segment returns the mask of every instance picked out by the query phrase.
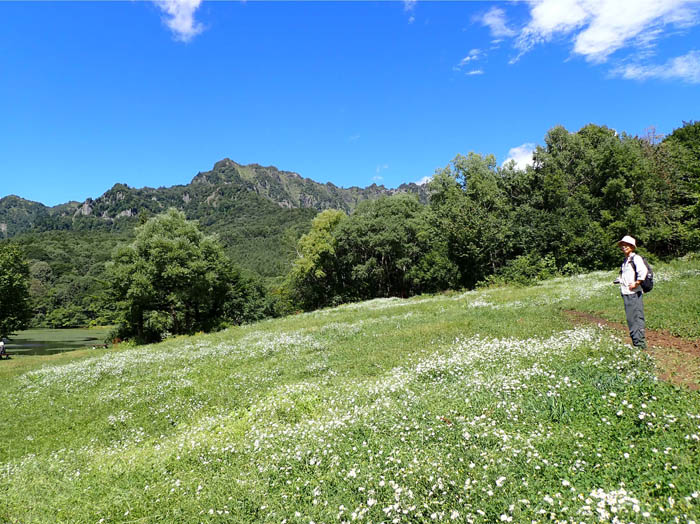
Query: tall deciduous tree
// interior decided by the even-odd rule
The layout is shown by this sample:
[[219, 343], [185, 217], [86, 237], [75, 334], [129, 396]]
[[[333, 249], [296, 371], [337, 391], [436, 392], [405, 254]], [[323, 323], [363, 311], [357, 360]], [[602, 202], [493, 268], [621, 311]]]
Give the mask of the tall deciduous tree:
[[25, 328], [31, 318], [32, 314], [29, 302], [29, 286], [30, 274], [29, 267], [18, 247], [7, 242], [1, 242], [0, 247], [0, 337], [5, 337], [18, 330]]
[[447, 255], [447, 245], [445, 239], [434, 226], [430, 208], [419, 203], [415, 197], [408, 195], [395, 195], [361, 203], [352, 215], [348, 216], [339, 211], [329, 210], [319, 214], [313, 222], [311, 231], [301, 239], [298, 246], [299, 255], [287, 282], [292, 302], [306, 310], [353, 300], [393, 296], [408, 296], [423, 292], [431, 292], [449, 288], [457, 282], [458, 271]]
[[457, 280], [457, 270], [447, 257], [447, 246], [444, 238], [430, 221], [430, 209], [420, 204], [414, 195], [400, 194], [361, 203], [352, 215], [340, 225], [336, 233], [337, 243], [336, 251], [347, 283], [346, 294], [353, 299], [396, 296], [405, 297], [424, 292], [432, 292], [452, 286]]
[[241, 276], [224, 254], [221, 246], [215, 237], [204, 235], [194, 222], [186, 220], [184, 213], [171, 209], [166, 213], [152, 218], [137, 228], [135, 241], [130, 246], [118, 249], [111, 267], [111, 289], [121, 316], [121, 335], [144, 342], [158, 341], [168, 334], [186, 334], [214, 329], [227, 317], [232, 320], [244, 320], [241, 309], [250, 302], [241, 288]]
[[471, 286], [504, 264], [511, 249], [512, 237], [512, 230], [510, 217], [511, 207], [504, 189], [504, 184], [496, 166], [495, 156], [491, 155], [484, 156], [474, 153], [465, 156], [459, 155], [445, 168], [437, 173], [431, 183], [432, 196], [431, 203], [438, 221], [440, 231], [446, 235], [450, 258], [457, 264], [461, 273], [462, 284]]
[[696, 250], [700, 248], [700, 121], [684, 122], [683, 126], [675, 130], [656, 147], [649, 148], [655, 155], [657, 174], [663, 178], [673, 191], [673, 198], [669, 206], [669, 212], [674, 214], [676, 218], [671, 234], [672, 241], [666, 254], [675, 255], [681, 254], [688, 250]]
[[339, 261], [336, 256], [336, 238], [334, 234], [338, 227], [347, 217], [344, 212], [333, 209], [322, 212], [314, 218], [309, 232], [301, 237], [298, 243], [297, 250], [298, 255], [287, 278], [285, 286], [292, 302], [296, 306], [308, 310], [320, 307], [336, 302], [340, 302], [344, 299], [338, 294], [343, 287], [343, 280], [344, 276], [339, 266]]

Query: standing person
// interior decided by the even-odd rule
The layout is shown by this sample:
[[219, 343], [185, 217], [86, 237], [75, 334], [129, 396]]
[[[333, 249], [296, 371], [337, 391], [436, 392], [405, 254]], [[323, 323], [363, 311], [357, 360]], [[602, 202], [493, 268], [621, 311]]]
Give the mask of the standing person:
[[0, 338], [0, 358], [4, 358], [6, 355], [5, 344], [4, 339]]
[[643, 303], [643, 292], [640, 284], [646, 278], [648, 270], [642, 258], [636, 254], [636, 240], [627, 234], [617, 243], [625, 257], [621, 266], [619, 282], [628, 326], [633, 345], [642, 349], [646, 349], [644, 308]]

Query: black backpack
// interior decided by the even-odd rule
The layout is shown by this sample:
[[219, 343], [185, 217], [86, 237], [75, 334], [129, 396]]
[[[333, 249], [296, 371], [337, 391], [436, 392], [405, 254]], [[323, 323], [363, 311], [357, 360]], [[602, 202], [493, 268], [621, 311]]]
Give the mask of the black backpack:
[[653, 288], [654, 283], [653, 280], [653, 273], [652, 268], [646, 260], [640, 255], [636, 255], [632, 257], [631, 262], [635, 272], [635, 276], [638, 281], [638, 272], [634, 260], [635, 256], [641, 258], [643, 262], [647, 269], [647, 275], [645, 279], [640, 284], [642, 289], [644, 293], [650, 292]]

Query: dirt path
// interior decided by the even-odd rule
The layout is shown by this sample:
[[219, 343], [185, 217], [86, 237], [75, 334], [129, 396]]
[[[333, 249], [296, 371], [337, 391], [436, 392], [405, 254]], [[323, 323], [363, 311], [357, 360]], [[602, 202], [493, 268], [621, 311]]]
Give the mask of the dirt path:
[[[700, 340], [688, 340], [677, 337], [665, 331], [646, 330], [646, 337], [649, 348], [646, 352], [653, 357], [656, 363], [659, 378], [677, 385], [681, 385], [693, 390], [700, 390]], [[620, 323], [612, 322], [592, 314], [578, 311], [564, 311], [568, 318], [576, 324], [597, 324], [613, 330], [619, 333], [623, 341], [631, 343], [627, 327]]]

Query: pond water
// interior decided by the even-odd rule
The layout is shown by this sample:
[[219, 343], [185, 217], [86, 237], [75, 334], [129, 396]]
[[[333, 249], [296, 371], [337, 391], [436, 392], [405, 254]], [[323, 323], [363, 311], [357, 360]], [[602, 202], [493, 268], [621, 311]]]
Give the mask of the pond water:
[[112, 329], [107, 327], [99, 328], [40, 329], [32, 329], [18, 332], [8, 339], [6, 343], [6, 349], [11, 356], [32, 355], [45, 355], [102, 345]]

